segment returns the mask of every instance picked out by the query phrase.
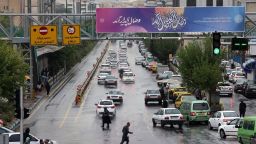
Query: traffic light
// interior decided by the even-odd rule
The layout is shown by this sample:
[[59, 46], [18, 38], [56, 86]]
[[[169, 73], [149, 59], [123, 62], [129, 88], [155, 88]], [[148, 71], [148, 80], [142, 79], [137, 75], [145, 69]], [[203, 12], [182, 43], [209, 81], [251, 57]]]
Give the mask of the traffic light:
[[15, 116], [18, 120], [19, 119], [21, 118], [21, 114], [20, 111], [21, 113], [20, 108], [20, 91], [18, 88], [15, 92]]
[[220, 52], [221, 42], [220, 43], [221, 34], [220, 33], [214, 32], [213, 35], [213, 54], [215, 55], [219, 55], [221, 51]]
[[248, 50], [248, 39], [246, 38], [232, 38], [231, 49], [234, 50], [244, 51]]

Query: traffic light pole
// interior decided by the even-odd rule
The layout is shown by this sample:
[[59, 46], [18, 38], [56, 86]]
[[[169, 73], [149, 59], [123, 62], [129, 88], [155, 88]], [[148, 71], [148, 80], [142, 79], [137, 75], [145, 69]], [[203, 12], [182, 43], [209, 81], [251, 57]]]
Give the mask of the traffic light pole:
[[21, 115], [20, 120], [20, 144], [23, 144], [23, 119], [24, 115], [23, 102], [23, 88], [21, 85], [20, 90], [20, 117]]

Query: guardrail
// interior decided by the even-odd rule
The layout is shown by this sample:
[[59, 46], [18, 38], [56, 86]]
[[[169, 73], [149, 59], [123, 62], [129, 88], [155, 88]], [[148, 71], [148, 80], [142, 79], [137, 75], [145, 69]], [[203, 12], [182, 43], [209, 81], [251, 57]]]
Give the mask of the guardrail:
[[75, 103], [80, 103], [85, 91], [89, 84], [97, 69], [102, 60], [106, 53], [108, 48], [109, 48], [110, 42], [110, 40], [106, 45], [103, 51], [102, 50], [101, 55], [99, 58], [97, 56], [96, 60], [97, 60], [95, 64], [93, 64], [93, 68], [92, 70], [87, 72], [87, 77], [85, 81], [82, 83], [84, 84], [78, 85], [77, 89], [77, 93], [76, 98], [75, 100], [79, 99], [79, 101]]

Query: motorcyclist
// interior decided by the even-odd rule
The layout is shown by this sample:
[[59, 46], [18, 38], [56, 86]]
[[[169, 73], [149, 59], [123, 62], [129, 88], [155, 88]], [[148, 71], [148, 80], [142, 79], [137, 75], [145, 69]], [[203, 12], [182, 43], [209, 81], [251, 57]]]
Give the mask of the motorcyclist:
[[122, 79], [124, 71], [125, 70], [121, 69], [119, 71], [119, 75], [120, 79]]

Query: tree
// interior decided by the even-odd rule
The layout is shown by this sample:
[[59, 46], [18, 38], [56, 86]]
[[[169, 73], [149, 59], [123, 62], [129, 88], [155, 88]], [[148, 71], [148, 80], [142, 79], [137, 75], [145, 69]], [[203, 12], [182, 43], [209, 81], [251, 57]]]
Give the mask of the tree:
[[16, 49], [12, 48], [11, 44], [5, 43], [7, 42], [0, 41], [0, 62], [1, 60], [0, 67], [0, 98], [3, 99], [7, 100], [7, 105], [6, 102], [2, 101], [0, 103], [0, 112], [4, 112], [1, 115], [1, 117], [10, 119], [10, 118], [3, 114], [9, 114], [7, 115], [13, 114], [13, 105], [9, 105], [14, 102], [13, 99], [15, 92], [16, 89], [20, 86], [24, 84], [25, 75], [28, 69], [28, 65], [25, 62], [23, 57], [22, 56]]
[[[192, 89], [198, 88], [205, 91], [209, 92], [209, 99], [210, 105], [213, 105], [217, 103], [219, 104], [219, 100], [218, 100], [217, 96], [214, 96], [216, 88], [217, 83], [222, 80], [220, 64], [220, 61], [222, 56], [214, 56], [212, 52], [212, 42], [210, 38], [208, 38], [201, 42], [195, 41], [194, 41], [188, 44], [185, 48], [180, 50], [177, 55], [180, 63], [179, 70], [182, 76], [183, 82], [190, 88], [194, 88]], [[217, 98], [217, 100], [215, 99], [213, 98]]]

